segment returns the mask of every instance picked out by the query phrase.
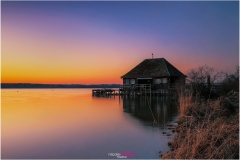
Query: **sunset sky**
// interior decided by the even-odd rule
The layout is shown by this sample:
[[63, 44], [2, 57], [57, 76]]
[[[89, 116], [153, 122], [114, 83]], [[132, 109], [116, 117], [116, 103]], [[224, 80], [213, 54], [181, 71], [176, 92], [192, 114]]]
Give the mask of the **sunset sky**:
[[43, 2], [1, 2], [1, 73], [2, 83], [17, 83], [92, 84], [122, 83], [121, 76], [145, 59], [150, 58], [153, 52], [155, 58], [164, 58], [185, 74], [191, 68], [197, 67], [200, 65], [206, 65], [226, 71], [233, 72], [239, 64], [239, 2], [230, 2], [218, 1], [214, 2], [204, 1], [197, 2], [192, 1], [172, 2], [159, 1], [147, 2], [86, 2], [82, 1], [74, 2], [54, 2], [47, 1]]

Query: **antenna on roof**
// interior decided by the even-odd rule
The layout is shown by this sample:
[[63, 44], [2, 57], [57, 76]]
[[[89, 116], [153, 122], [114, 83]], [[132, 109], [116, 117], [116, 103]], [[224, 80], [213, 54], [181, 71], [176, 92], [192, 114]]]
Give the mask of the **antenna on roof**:
[[152, 54], [152, 60], [153, 58], [153, 52]]

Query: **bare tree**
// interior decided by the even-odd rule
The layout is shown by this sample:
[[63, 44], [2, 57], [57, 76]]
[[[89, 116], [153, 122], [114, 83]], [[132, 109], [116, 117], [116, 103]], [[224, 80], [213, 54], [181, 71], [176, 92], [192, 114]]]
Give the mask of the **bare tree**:
[[215, 68], [204, 65], [205, 66], [200, 66], [197, 68], [190, 69], [187, 73], [187, 82], [188, 86], [192, 89], [194, 94], [197, 95], [207, 97], [209, 97], [212, 91], [212, 87], [214, 83], [218, 82], [218, 83], [222, 81], [223, 77], [223, 72], [221, 71], [216, 70]]

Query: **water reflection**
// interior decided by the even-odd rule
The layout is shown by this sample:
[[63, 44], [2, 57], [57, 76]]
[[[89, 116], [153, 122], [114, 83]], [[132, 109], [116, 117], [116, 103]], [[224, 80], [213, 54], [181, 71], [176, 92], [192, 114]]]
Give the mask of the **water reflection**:
[[123, 98], [122, 96], [123, 106], [123, 111], [129, 113], [133, 116], [139, 119], [146, 124], [157, 123], [160, 125], [162, 124], [166, 124], [167, 122], [172, 121], [176, 117], [178, 113], [176, 105], [174, 101], [172, 101], [170, 96], [152, 96], [151, 98], [148, 96], [124, 96]]
[[[6, 89], [1, 91], [2, 104], [1, 109], [1, 120], [2, 124], [1, 141], [1, 158], [8, 159], [108, 159], [117, 158], [108, 156], [109, 153], [134, 153], [134, 156], [127, 158], [142, 159], [154, 159], [159, 158], [159, 151], [165, 152], [169, 150], [167, 143], [171, 140], [171, 129], [167, 125], [171, 124], [177, 116], [177, 110], [170, 99], [170, 97], [153, 97], [150, 99], [147, 97], [120, 97], [116, 96], [108, 97], [92, 97], [90, 89], [23, 89], [19, 90], [13, 89]], [[154, 119], [160, 123], [153, 124]]]

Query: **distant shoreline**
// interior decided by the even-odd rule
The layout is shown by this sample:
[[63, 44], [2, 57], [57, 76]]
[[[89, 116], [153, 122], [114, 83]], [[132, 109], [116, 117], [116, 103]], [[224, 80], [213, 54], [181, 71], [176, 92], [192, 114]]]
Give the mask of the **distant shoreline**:
[[121, 84], [92, 84], [88, 85], [80, 84], [39, 84], [23, 83], [1, 83], [1, 89], [16, 88], [120, 88], [121, 86]]

